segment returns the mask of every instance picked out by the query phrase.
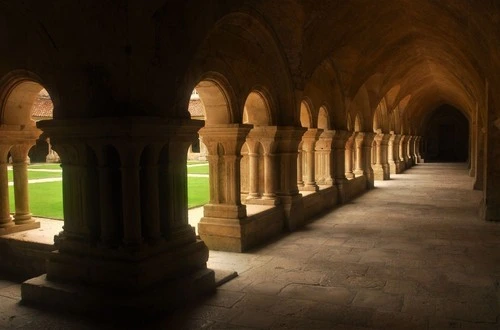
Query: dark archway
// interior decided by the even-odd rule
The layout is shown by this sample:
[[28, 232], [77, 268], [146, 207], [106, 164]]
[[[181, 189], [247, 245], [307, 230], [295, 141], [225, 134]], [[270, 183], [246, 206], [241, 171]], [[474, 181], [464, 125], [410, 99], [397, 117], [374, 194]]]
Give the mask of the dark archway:
[[426, 162], [465, 162], [468, 160], [469, 140], [469, 123], [466, 117], [457, 109], [449, 105], [442, 105], [433, 111], [428, 120], [425, 129], [425, 138], [426, 142], [425, 155]]

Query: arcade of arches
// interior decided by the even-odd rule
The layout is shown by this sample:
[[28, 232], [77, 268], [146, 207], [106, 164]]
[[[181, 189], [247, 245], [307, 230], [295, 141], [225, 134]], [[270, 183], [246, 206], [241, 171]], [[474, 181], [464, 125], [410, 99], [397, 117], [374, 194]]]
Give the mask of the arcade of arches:
[[[53, 2], [50, 6], [33, 1], [0, 3], [0, 221], [0, 234], [31, 229], [40, 225], [29, 214], [26, 168], [28, 151], [43, 131], [61, 158], [63, 173], [64, 229], [56, 238], [57, 251], [50, 254], [45, 275], [25, 282], [21, 298], [26, 302], [61, 306], [78, 304], [97, 311], [103, 306], [124, 306], [141, 309], [164, 308], [182, 298], [214, 290], [214, 273], [206, 267], [209, 249], [242, 252], [285, 231], [294, 231], [323, 211], [346, 202], [394, 174], [425, 161], [467, 161], [474, 186], [484, 194], [478, 210], [484, 220], [500, 220], [500, 6], [498, 1], [367, 0], [353, 1], [265, 1], [237, 1]], [[199, 224], [199, 239], [187, 220], [186, 153], [199, 134], [209, 164], [210, 198]], [[54, 105], [54, 119], [33, 123], [30, 112], [36, 95], [45, 87]], [[191, 119], [187, 104], [195, 88], [204, 107], [204, 121]], [[9, 210], [7, 168], [9, 152], [13, 160], [16, 210]], [[83, 292], [77, 302], [60, 284]], [[119, 299], [113, 299], [116, 290], [123, 292]], [[81, 283], [96, 290], [81, 289]]]

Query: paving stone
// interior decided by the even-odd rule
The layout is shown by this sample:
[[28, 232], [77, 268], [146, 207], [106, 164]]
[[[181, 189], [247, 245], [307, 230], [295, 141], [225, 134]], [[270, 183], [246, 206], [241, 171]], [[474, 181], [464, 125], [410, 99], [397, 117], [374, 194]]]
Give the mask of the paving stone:
[[370, 326], [380, 329], [427, 329], [428, 321], [426, 317], [416, 317], [410, 314], [395, 312], [389, 312], [377, 311], [372, 315], [371, 322]]
[[389, 294], [379, 291], [374, 290], [360, 289], [357, 293], [352, 303], [353, 306], [363, 307], [376, 309], [382, 311], [400, 311], [402, 304], [402, 296], [400, 295]]
[[410, 280], [398, 280], [390, 279], [392, 280], [388, 280], [383, 290], [384, 292], [396, 294], [407, 294], [414, 295], [417, 293], [418, 283], [414, 281]]
[[341, 287], [330, 287], [316, 286], [296, 284], [291, 284], [284, 288], [279, 295], [286, 297], [292, 297], [296, 299], [305, 299], [309, 300], [318, 301], [328, 302], [334, 304], [346, 304], [350, 303], [354, 295], [351, 291], [345, 288]]
[[217, 292], [212, 296], [205, 301], [204, 304], [212, 306], [216, 306], [229, 308], [233, 306], [240, 300], [245, 296], [245, 293], [236, 292], [223, 290], [217, 290]]

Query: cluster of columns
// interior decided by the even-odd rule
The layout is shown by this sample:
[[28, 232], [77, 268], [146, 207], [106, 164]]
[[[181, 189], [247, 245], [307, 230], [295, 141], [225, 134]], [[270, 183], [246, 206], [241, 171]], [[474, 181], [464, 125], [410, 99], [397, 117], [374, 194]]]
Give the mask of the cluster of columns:
[[[39, 228], [41, 224], [33, 219], [30, 211], [28, 183], [28, 153], [42, 131], [35, 129], [28, 129], [24, 131], [8, 131], [4, 130], [0, 131], [0, 140], [2, 141], [0, 145], [0, 235], [37, 228]], [[12, 217], [10, 208], [9, 197], [8, 160], [9, 152], [12, 160], [15, 210]]]
[[[51, 254], [48, 260], [46, 277], [33, 279], [23, 284], [22, 293], [24, 301], [37, 303], [50, 302], [54, 291], [58, 291], [59, 297], [75, 308], [95, 309], [91, 302], [92, 290], [77, 287], [72, 289], [79, 291], [79, 301], [74, 301], [72, 294], [65, 290], [58, 290], [57, 282], [80, 283], [106, 289], [99, 292], [100, 308], [104, 305], [116, 308], [137, 306], [151, 312], [177, 303], [179, 298], [214, 290], [214, 272], [207, 269], [208, 249], [204, 242], [197, 239], [193, 228], [189, 225], [187, 215], [187, 176], [186, 161], [188, 148], [196, 138], [201, 122], [192, 120], [159, 120], [155, 118], [130, 117], [95, 120], [55, 120], [38, 123], [51, 138], [54, 148], [60, 156], [63, 175], [64, 230], [56, 237], [57, 252]], [[225, 171], [232, 173], [229, 160]], [[116, 290], [121, 293], [120, 299], [116, 299]]]

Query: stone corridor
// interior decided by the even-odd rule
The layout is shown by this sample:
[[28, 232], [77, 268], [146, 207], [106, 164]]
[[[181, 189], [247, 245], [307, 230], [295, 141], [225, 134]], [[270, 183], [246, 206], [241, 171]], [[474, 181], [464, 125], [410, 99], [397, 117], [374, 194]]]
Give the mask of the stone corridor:
[[[499, 329], [499, 305], [500, 253], [497, 248], [500, 235], [500, 224], [479, 220], [476, 214], [481, 192], [471, 190], [472, 179], [467, 176], [466, 164], [448, 164], [426, 163], [415, 166], [402, 174], [392, 175], [390, 181], [377, 181], [375, 188], [349, 203], [329, 212], [298, 231], [283, 236], [271, 243], [247, 253], [210, 252], [209, 268], [237, 270], [239, 276], [218, 288], [217, 293], [193, 306], [186, 307], [153, 322], [142, 317], [133, 328], [168, 329], [421, 329]], [[74, 316], [57, 315], [20, 305], [19, 285], [0, 280], [0, 328], [43, 329], [85, 329], [127, 327], [133, 323], [117, 324], [113, 315], [103, 315], [107, 320], [85, 319]]]

